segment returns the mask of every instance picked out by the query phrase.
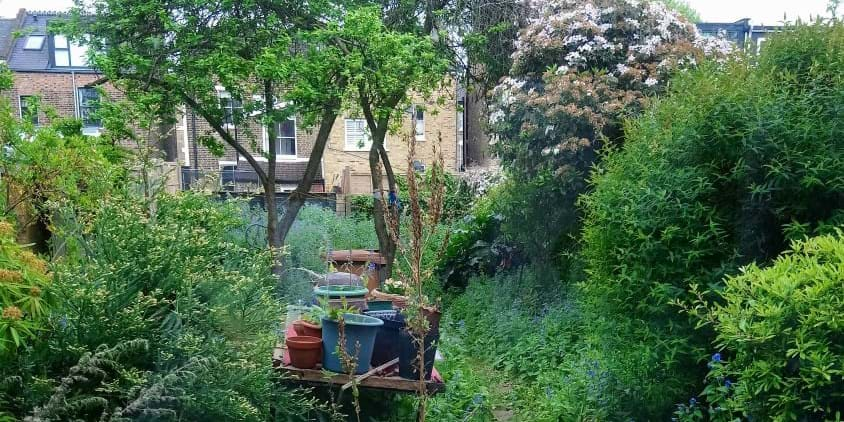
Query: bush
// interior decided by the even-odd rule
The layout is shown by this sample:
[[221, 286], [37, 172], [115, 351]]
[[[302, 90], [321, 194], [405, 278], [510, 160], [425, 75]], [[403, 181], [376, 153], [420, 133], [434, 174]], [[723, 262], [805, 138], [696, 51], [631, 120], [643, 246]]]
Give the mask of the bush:
[[[443, 207], [441, 219], [445, 222], [450, 222], [463, 217], [469, 210], [474, 200], [474, 192], [465, 182], [451, 174], [446, 172], [442, 178], [445, 189]], [[357, 218], [372, 221], [373, 204], [371, 195], [349, 195], [353, 215]], [[423, 212], [427, 213], [428, 205], [431, 197], [432, 171], [427, 169], [422, 178], [417, 180], [419, 184], [419, 200]], [[407, 215], [410, 202], [406, 177], [402, 175], [397, 175], [396, 182], [399, 190], [398, 199], [402, 207], [403, 215]]]
[[[627, 125], [624, 149], [610, 153], [592, 177], [594, 191], [581, 200], [586, 214], [583, 235], [583, 253], [589, 276], [582, 289], [591, 308], [623, 325], [630, 320], [641, 321], [631, 334], [636, 341], [625, 348], [649, 346], [648, 365], [664, 367], [663, 375], [672, 377], [675, 387], [666, 386], [661, 396], [681, 400], [702, 376], [710, 332], [697, 330], [670, 304], [688, 297], [689, 286], [695, 283], [717, 291], [724, 276], [753, 261], [763, 266], [784, 250], [789, 237], [821, 231], [840, 223], [844, 202], [844, 158], [844, 126], [840, 105], [844, 99], [841, 58], [844, 53], [844, 24], [802, 26], [773, 37], [760, 54], [758, 67], [746, 62], [731, 62], [723, 71], [710, 67], [692, 71], [674, 79], [672, 92], [641, 117]], [[663, 379], [640, 379], [639, 383], [660, 384]]]
[[270, 271], [269, 253], [252, 249], [232, 236], [244, 223], [236, 205], [216, 203], [201, 195], [186, 194], [176, 197], [163, 196], [156, 201], [153, 213], [141, 199], [120, 197], [104, 201], [91, 226], [84, 226], [73, 232], [85, 255], [67, 257], [55, 267], [54, 288], [59, 299], [49, 330], [40, 334], [38, 342], [5, 361], [0, 372], [0, 402], [9, 403], [3, 408], [19, 418], [31, 413], [57, 419], [93, 419], [156, 415], [156, 419], [213, 420], [268, 420], [276, 411], [290, 416], [307, 412], [311, 405], [299, 395], [279, 388], [269, 358], [277, 338], [276, 332], [283, 307], [272, 295], [276, 282]]
[[53, 304], [51, 299], [52, 295], [46, 263], [30, 251], [16, 244], [14, 239], [15, 229], [10, 223], [0, 220], [0, 357], [21, 346], [28, 340], [37, 336], [38, 331], [42, 329]]
[[768, 268], [761, 268], [754, 264], [744, 269], [739, 275], [726, 278], [723, 290], [715, 293], [720, 301], [711, 306], [701, 301], [696, 313], [704, 324], [711, 324], [717, 335], [715, 343], [719, 353], [714, 355], [708, 377], [709, 385], [703, 392], [709, 403], [710, 416], [716, 420], [733, 420], [740, 417], [760, 420], [832, 420], [844, 410], [844, 326], [839, 320], [844, 311], [844, 237], [839, 230], [836, 235], [827, 235], [796, 242]]

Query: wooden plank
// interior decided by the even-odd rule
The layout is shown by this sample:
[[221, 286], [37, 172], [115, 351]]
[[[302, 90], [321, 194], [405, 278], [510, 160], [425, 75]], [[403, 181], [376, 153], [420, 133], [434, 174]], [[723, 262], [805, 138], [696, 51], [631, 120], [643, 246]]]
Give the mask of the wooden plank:
[[384, 370], [398, 363], [399, 359], [396, 358], [392, 360], [368, 371], [365, 373], [358, 376], [352, 381], [345, 384], [341, 387], [341, 391], [345, 390], [351, 387], [355, 383], [361, 384], [360, 382], [373, 375], [379, 373]]

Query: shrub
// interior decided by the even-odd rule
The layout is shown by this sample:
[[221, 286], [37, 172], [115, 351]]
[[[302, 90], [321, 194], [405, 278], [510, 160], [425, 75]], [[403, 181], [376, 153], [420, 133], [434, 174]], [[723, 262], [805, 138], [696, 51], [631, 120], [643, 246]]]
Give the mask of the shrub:
[[[576, 206], [577, 197], [588, 190], [586, 176], [599, 157], [598, 153], [603, 147], [623, 144], [622, 119], [639, 113], [658, 95], [665, 92], [669, 79], [677, 70], [694, 67], [708, 54], [719, 55], [728, 53], [727, 44], [701, 38], [692, 25], [659, 2], [645, 1], [598, 0], [588, 1], [555, 0], [541, 3], [537, 17], [521, 32], [516, 44], [510, 76], [502, 79], [494, 91], [490, 109], [490, 127], [493, 134], [492, 148], [506, 170], [525, 191], [514, 204], [514, 216], [525, 215], [518, 230], [526, 241], [538, 240], [547, 246], [530, 253], [535, 256], [552, 256], [569, 249], [570, 238], [579, 231], [581, 217]], [[545, 211], [551, 218], [535, 218]]]
[[0, 220], [0, 357], [21, 346], [28, 340], [37, 336], [49, 315], [52, 304], [52, 295], [46, 263], [30, 251], [16, 243], [14, 226], [7, 222]]
[[796, 242], [768, 268], [761, 268], [754, 264], [744, 268], [739, 275], [725, 278], [723, 290], [715, 292], [720, 301], [710, 306], [700, 300], [695, 312], [703, 324], [710, 324], [717, 334], [715, 342], [718, 352], [713, 357], [708, 378], [709, 384], [703, 393], [709, 403], [709, 415], [716, 420], [731, 420], [741, 417], [759, 420], [832, 420], [844, 410], [844, 327], [839, 321], [844, 309], [844, 237], [840, 230], [834, 235], [827, 235]]
[[[583, 235], [583, 253], [589, 276], [582, 286], [587, 302], [598, 312], [618, 321], [639, 320], [627, 349], [651, 344], [648, 365], [662, 366], [678, 386], [665, 389], [662, 395], [682, 399], [704, 373], [703, 357], [711, 332], [695, 331], [685, 316], [678, 315], [671, 303], [688, 297], [689, 285], [696, 284], [717, 290], [724, 276], [753, 261], [763, 266], [785, 249], [788, 236], [815, 232], [839, 224], [844, 203], [844, 147], [844, 120], [840, 119], [843, 88], [841, 56], [844, 52], [844, 24], [800, 26], [773, 38], [760, 54], [758, 67], [746, 62], [733, 62], [721, 70], [708, 66], [675, 78], [671, 94], [626, 127], [626, 141], [623, 149], [609, 153], [591, 180], [595, 190], [581, 200], [586, 214]], [[642, 383], [658, 383], [658, 379], [641, 379]], [[793, 63], [814, 63], [810, 66], [797, 66]]]
[[[474, 193], [470, 187], [460, 179], [449, 173], [443, 173], [443, 182], [445, 190], [442, 214], [441, 218], [446, 223], [462, 217], [469, 211], [474, 199]], [[371, 195], [349, 195], [353, 216], [367, 220], [372, 220], [373, 205]], [[431, 197], [432, 172], [429, 168], [419, 182], [419, 201], [423, 211], [427, 212], [429, 202]], [[406, 177], [402, 175], [396, 175], [396, 182], [399, 190], [398, 199], [402, 207], [403, 215], [407, 215], [410, 202]]]
[[[39, 335], [39, 341], [0, 368], [0, 380], [18, 380], [0, 385], [0, 400], [14, 416], [45, 414], [45, 418], [92, 419], [149, 414], [187, 420], [268, 420], [276, 411], [291, 416], [309, 410], [309, 402], [275, 385], [278, 378], [269, 361], [283, 307], [272, 295], [276, 282], [270, 271], [270, 258], [266, 251], [252, 249], [233, 236], [245, 223], [236, 204], [215, 202], [195, 193], [175, 197], [161, 196], [150, 209], [144, 200], [120, 196], [104, 201], [91, 225], [67, 230], [68, 237], [73, 233], [85, 255], [65, 257], [55, 268], [54, 288], [59, 299], [49, 331]], [[284, 407], [272, 408], [281, 401], [286, 403]]]

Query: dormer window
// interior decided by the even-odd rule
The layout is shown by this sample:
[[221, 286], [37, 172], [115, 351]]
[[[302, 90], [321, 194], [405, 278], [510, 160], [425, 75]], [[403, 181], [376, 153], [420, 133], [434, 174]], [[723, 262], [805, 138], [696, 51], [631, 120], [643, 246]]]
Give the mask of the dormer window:
[[53, 35], [53, 47], [54, 65], [57, 67], [87, 67], [87, 47], [72, 42], [62, 35]]
[[24, 46], [24, 50], [42, 50], [46, 36], [44, 35], [29, 35], [26, 40]]

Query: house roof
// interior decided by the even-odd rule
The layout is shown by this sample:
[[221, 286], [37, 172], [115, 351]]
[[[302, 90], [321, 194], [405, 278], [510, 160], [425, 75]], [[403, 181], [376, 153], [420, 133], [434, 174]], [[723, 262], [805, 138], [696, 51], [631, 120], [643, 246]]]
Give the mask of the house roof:
[[90, 71], [91, 69], [86, 67], [68, 68], [57, 68], [52, 65], [51, 56], [53, 44], [52, 38], [48, 36], [44, 41], [42, 48], [37, 50], [28, 50], [24, 48], [29, 36], [36, 35], [48, 35], [48, 26], [51, 21], [69, 16], [66, 12], [48, 11], [26, 11], [22, 9], [19, 15], [20, 25], [19, 29], [24, 35], [14, 39], [11, 44], [11, 50], [7, 61], [10, 69], [18, 71], [51, 71], [55, 72]]

